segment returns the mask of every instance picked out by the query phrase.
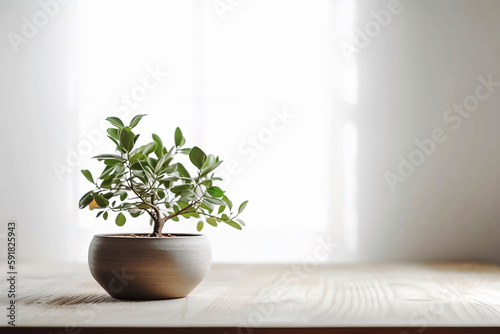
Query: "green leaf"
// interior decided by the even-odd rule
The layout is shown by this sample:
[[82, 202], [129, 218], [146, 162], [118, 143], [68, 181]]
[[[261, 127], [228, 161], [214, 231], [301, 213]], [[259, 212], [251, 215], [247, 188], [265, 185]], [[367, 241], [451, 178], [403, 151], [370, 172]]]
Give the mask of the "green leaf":
[[143, 170], [143, 166], [138, 162], [136, 162], [131, 165], [131, 169], [134, 171], [141, 171]]
[[107, 220], [108, 216], [108, 212], [104, 212], [103, 217], [104, 220]]
[[154, 158], [150, 157], [148, 157], [147, 160], [148, 164], [152, 167], [151, 168], [155, 169], [157, 165], [158, 160]]
[[192, 218], [200, 218], [200, 215], [198, 213], [194, 212], [189, 212], [181, 214], [181, 216], [187, 218], [187, 219]]
[[157, 173], [161, 170], [168, 166], [168, 164], [167, 160], [170, 160], [170, 158], [168, 158], [168, 155], [162, 155], [159, 159], [156, 165], [155, 169], [155, 173]]
[[213, 186], [207, 189], [207, 193], [209, 193], [212, 197], [216, 197], [218, 198], [223, 196], [224, 194], [224, 193], [220, 188], [216, 186]]
[[248, 200], [244, 202], [239, 206], [238, 213], [239, 214], [245, 209], [248, 203]]
[[235, 221], [239, 223], [241, 226], [245, 226], [244, 220], [243, 222], [241, 219], [235, 219]]
[[147, 205], [143, 203], [141, 203], [137, 205], [137, 207], [145, 210], [150, 209], [150, 206]]
[[143, 117], [147, 115], [145, 114], [139, 114], [141, 115], [136, 115], [131, 121], [129, 126], [131, 129], [135, 127], [140, 121], [142, 118]]
[[152, 141], [154, 142], [149, 143], [145, 145], [141, 146], [141, 148], [139, 148], [139, 151], [146, 155], [148, 155], [156, 150], [156, 146], [157, 146], [156, 142]]
[[123, 162], [121, 160], [107, 159], [103, 161], [106, 166], [114, 166], [119, 165], [117, 164], [123, 165]]
[[137, 218], [138, 217], [144, 213], [144, 211], [131, 211], [129, 212], [130, 214], [133, 218]]
[[188, 205], [189, 207], [189, 203], [187, 202], [181, 201], [177, 201], [177, 205], [181, 208], [179, 209], [183, 209], [187, 207]]
[[188, 189], [186, 190], [184, 190], [179, 193], [180, 196], [183, 197], [191, 199], [195, 199], [196, 197], [196, 195], [192, 190]]
[[88, 170], [82, 169], [81, 171], [84, 176], [86, 177], [89, 182], [94, 183], [94, 180], [90, 171]]
[[200, 175], [200, 176], [204, 176], [206, 175], [217, 168], [223, 161], [220, 161], [212, 165], [202, 169]]
[[199, 169], [201, 169], [204, 163], [206, 158], [206, 154], [198, 147], [194, 146], [191, 150], [189, 157], [192, 163]]
[[166, 174], [170, 175], [176, 171], [178, 166], [176, 165], [178, 164], [176, 164], [169, 166], [165, 167], [158, 172], [157, 175], [161, 175]]
[[208, 180], [208, 179], [203, 181], [200, 183], [208, 188], [212, 187], [213, 186], [213, 182], [212, 180]]
[[234, 221], [225, 221], [225, 223], [233, 227], [234, 228], [239, 229], [237, 230], [242, 230], [242, 228], [239, 224]]
[[191, 185], [187, 185], [185, 184], [183, 185], [179, 185], [171, 188], [170, 190], [174, 193], [179, 193], [183, 191], [187, 190], [191, 188]]
[[186, 169], [181, 163], [177, 163], [177, 172], [178, 172], [180, 176], [185, 177], [190, 177], [190, 175]]
[[220, 205], [222, 206], [226, 204], [223, 200], [217, 198], [205, 197], [204, 196], [203, 200], [206, 204], [206, 202], [216, 205]]
[[199, 221], [197, 225], [197, 231], [201, 231], [203, 229], [204, 225], [203, 221]]
[[164, 178], [157, 180], [160, 182], [172, 181], [174, 182], [179, 180], [179, 177], [173, 176], [165, 178]]
[[109, 178], [112, 173], [114, 172], [115, 168], [114, 166], [106, 166], [99, 177], [99, 179], [103, 179], [102, 180]]
[[[133, 176], [137, 178], [145, 185], [148, 183], [148, 180], [146, 176], [144, 171], [138, 170], [133, 170]], [[142, 167], [142, 165], [138, 162], [132, 166], [132, 169], [134, 169], [134, 166], [138, 165], [141, 169]], [[142, 191], [138, 187], [142, 184], [138, 183], [140, 184], [135, 184], [136, 190]]]
[[115, 180], [111, 177], [106, 179], [101, 183], [100, 187], [103, 188], [107, 189], [111, 189], [112, 185], [114, 181]]
[[123, 122], [118, 118], [116, 117], [109, 117], [105, 119], [110, 122], [110, 123], [118, 128], [123, 128], [124, 126]]
[[124, 225], [126, 221], [126, 217], [120, 212], [117, 216], [115, 221], [116, 225], [121, 226], [123, 226]]
[[125, 192], [126, 193], [122, 193], [120, 196], [120, 200], [123, 201], [127, 198], [128, 194]]
[[155, 151], [156, 156], [160, 159], [164, 154], [163, 153], [163, 144], [161, 138], [157, 135], [153, 133], [152, 136], [153, 140], [155, 141], [157, 145]]
[[103, 197], [107, 199], [109, 199], [113, 197], [113, 192], [109, 192], [104, 194], [103, 193]]
[[209, 224], [215, 227], [217, 227], [217, 222], [214, 218], [210, 217], [211, 218], [207, 218], [206, 221]]
[[201, 167], [204, 168], [205, 168], [212, 165], [216, 163], [216, 160], [214, 155], [213, 154], [209, 154], [206, 159], [203, 166]]
[[232, 202], [228, 197], [224, 195], [222, 198], [222, 200], [226, 203], [229, 208], [229, 210], [232, 210]]
[[124, 162], [127, 160], [122, 157], [118, 155], [112, 154], [102, 154], [100, 155], [95, 156], [92, 158], [99, 160], [115, 160], [123, 162]]
[[159, 199], [161, 199], [165, 198], [166, 194], [165, 193], [162, 189], [156, 189], [155, 192], [157, 195]]
[[140, 160], [144, 161], [147, 160], [147, 156], [145, 154], [138, 152], [131, 156], [129, 160], [131, 164], [133, 164]]
[[191, 148], [182, 148], [184, 149], [179, 149], [178, 152], [183, 153], [181, 154], [189, 155], [190, 151], [191, 153]]
[[92, 202], [93, 198], [93, 193], [94, 192], [90, 191], [83, 195], [79, 202], [79, 208], [82, 209], [86, 207]]
[[137, 162], [143, 165], [143, 170], [148, 173], [145, 174], [149, 177], [149, 176], [153, 177], [154, 173], [150, 166], [148, 165], [148, 161], [144, 162], [144, 163], [140, 161]]
[[178, 147], [182, 146], [185, 142], [185, 140], [182, 133], [181, 129], [178, 126], [175, 131], [175, 135], [174, 138], [175, 142], [175, 146]]
[[206, 202], [202, 202], [200, 205], [200, 207], [206, 210], [210, 213], [214, 210], [214, 206], [210, 203]]
[[134, 135], [130, 128], [126, 127], [125, 129], [124, 127], [120, 133], [120, 143], [123, 148], [128, 152], [129, 152], [133, 149], [134, 143]]
[[99, 207], [104, 208], [108, 206], [109, 204], [109, 200], [105, 198], [102, 194], [98, 194], [94, 193], [92, 194], [93, 198], [99, 206]]
[[176, 154], [176, 150], [175, 146], [171, 146], [173, 147], [169, 150], [168, 151], [165, 147], [164, 150], [164, 151], [167, 156], [167, 158], [171, 158], [172, 157]]
[[117, 141], [118, 137], [118, 129], [114, 128], [109, 128], [108, 127], [107, 132], [111, 138], [116, 139]]
[[116, 150], [120, 152], [121, 153], [125, 154], [126, 152], [121, 146], [118, 140], [113, 138], [112, 137], [108, 135], [107, 137], [111, 140], [113, 141], [113, 142], [116, 146]]
[[220, 206], [218, 210], [218, 214], [222, 213], [226, 208], [226, 206]]

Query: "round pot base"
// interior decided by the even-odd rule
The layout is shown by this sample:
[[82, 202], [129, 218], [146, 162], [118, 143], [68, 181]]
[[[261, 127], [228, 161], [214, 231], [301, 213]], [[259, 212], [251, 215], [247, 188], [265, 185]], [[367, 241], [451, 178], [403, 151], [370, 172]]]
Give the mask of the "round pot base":
[[121, 299], [144, 300], [180, 298], [188, 295], [205, 277], [211, 267], [211, 248], [206, 236], [195, 234], [175, 234], [171, 237], [152, 238], [120, 234], [102, 234], [94, 236], [89, 248], [88, 260], [91, 274], [110, 296]]

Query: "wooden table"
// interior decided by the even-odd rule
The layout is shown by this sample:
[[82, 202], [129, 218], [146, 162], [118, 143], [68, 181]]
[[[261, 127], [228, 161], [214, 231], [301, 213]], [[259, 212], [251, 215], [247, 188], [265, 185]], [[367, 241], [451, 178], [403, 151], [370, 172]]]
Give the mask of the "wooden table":
[[[500, 268], [493, 265], [473, 264], [398, 264], [348, 265], [214, 265], [205, 281], [187, 298], [157, 301], [127, 301], [111, 299], [94, 281], [85, 265], [21, 266], [18, 272], [17, 327], [0, 328], [0, 332], [70, 334], [93, 333], [211, 333], [229, 334], [282, 333], [378, 333], [410, 334], [433, 333], [500, 333], [500, 310]], [[2, 310], [7, 303], [6, 293], [1, 293]], [[2, 313], [2, 326], [6, 325], [5, 317]]]

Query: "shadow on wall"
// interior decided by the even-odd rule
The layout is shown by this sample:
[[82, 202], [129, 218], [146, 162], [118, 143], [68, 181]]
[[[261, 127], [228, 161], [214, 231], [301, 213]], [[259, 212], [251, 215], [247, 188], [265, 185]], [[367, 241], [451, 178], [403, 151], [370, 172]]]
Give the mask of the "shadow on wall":
[[[437, 3], [432, 1], [402, 2], [404, 9], [357, 57], [359, 72], [359, 203], [359, 259], [364, 261], [409, 260], [445, 261], [450, 260], [475, 260], [500, 262], [500, 174], [500, 150], [496, 143], [500, 142], [500, 114], [498, 110], [500, 103], [500, 45], [498, 41], [500, 2], [482, 0], [473, 2], [463, 1], [444, 1]], [[384, 1], [366, 3], [358, 0], [358, 23], [360, 27], [370, 16], [369, 11], [387, 6]]]

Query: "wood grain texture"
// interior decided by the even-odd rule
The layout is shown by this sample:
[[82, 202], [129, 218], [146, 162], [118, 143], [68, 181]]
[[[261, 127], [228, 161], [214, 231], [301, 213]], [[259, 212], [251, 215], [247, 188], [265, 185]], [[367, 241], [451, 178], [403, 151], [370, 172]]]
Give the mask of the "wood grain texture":
[[[110, 298], [91, 277], [86, 265], [25, 266], [19, 267], [17, 325], [22, 326], [41, 326], [78, 328], [107, 326], [111, 328], [122, 327], [142, 328], [167, 327], [197, 327], [226, 328], [218, 333], [261, 333], [265, 329], [318, 327], [319, 334], [322, 328], [343, 327], [355, 327], [359, 329], [348, 333], [363, 333], [362, 327], [394, 327], [388, 333], [436, 333], [431, 327], [500, 327], [500, 267], [491, 265], [473, 264], [323, 265], [214, 265], [205, 280], [186, 298], [155, 301], [126, 301]], [[451, 328], [440, 333], [463, 333]], [[1, 297], [2, 307], [7, 303], [4, 293]], [[483, 328], [480, 332], [489, 333], [488, 328]]]

